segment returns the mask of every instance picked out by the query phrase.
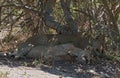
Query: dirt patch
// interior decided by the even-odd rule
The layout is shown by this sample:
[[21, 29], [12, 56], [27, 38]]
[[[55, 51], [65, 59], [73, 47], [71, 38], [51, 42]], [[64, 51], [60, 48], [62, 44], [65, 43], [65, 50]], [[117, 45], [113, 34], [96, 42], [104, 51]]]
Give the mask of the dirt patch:
[[49, 66], [44, 64], [44, 65], [39, 62], [39, 61], [31, 59], [21, 60], [14, 60], [6, 58], [0, 58], [0, 72], [3, 74], [0, 74], [0, 77], [4, 76], [4, 78], [119, 78], [120, 76], [120, 64], [115, 62], [113, 62], [102, 60], [99, 62], [93, 65], [82, 64], [76, 63], [72, 64], [68, 62], [61, 61], [57, 61], [53, 64], [55, 65]]

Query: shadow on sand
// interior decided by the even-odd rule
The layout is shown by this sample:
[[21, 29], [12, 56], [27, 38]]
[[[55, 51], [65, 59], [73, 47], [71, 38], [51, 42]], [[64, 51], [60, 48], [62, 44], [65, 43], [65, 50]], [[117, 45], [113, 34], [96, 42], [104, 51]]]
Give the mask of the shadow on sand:
[[114, 70], [118, 69], [118, 65], [120, 67], [119, 65], [110, 64], [104, 61], [102, 61], [95, 65], [91, 65], [74, 63], [73, 64], [71, 63], [60, 61], [55, 62], [54, 65], [50, 66], [43, 64], [45, 65], [41, 64], [43, 65], [39, 65], [39, 63], [37, 64], [33, 64], [34, 60], [32, 59], [27, 59], [25, 60], [21, 59], [17, 60], [11, 59], [5, 57], [1, 57], [0, 60], [0, 66], [5, 65], [6, 65], [11, 68], [22, 66], [33, 67], [31, 68], [36, 68], [36, 70], [41, 70], [47, 73], [48, 73], [61, 76], [60, 78], [95, 78], [93, 77], [102, 78], [112, 78], [115, 74], [116, 71]]

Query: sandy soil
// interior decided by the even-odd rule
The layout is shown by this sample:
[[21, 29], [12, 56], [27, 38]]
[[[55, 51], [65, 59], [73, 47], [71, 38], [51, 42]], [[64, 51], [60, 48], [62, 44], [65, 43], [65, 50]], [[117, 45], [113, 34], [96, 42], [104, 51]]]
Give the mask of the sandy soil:
[[119, 63], [104, 61], [99, 62], [94, 65], [80, 64], [77, 63], [73, 64], [66, 62], [61, 61], [55, 62], [54, 66], [42, 65], [36, 61], [30, 60], [13, 60], [9, 59], [9, 60], [6, 58], [0, 58], [0, 78], [120, 78], [120, 65]]

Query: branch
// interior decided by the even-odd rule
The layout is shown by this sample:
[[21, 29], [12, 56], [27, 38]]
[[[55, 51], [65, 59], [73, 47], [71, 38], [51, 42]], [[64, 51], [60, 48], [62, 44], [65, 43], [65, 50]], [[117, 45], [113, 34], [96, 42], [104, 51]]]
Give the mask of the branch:
[[37, 15], [42, 16], [42, 13], [37, 10], [31, 9], [30, 7], [23, 5], [9, 4], [11, 5], [1, 5], [0, 7], [14, 7], [18, 9], [22, 9], [31, 13], [33, 13]]
[[[72, 34], [75, 32], [73, 31], [74, 27], [73, 29], [66, 25], [60, 25], [62, 24], [56, 21], [55, 20], [53, 16], [51, 14], [53, 10], [54, 5], [53, 7], [54, 4], [56, 4], [52, 2], [54, 2], [54, 0], [52, 1], [47, 1], [46, 4], [45, 9], [44, 18], [45, 24], [49, 27], [53, 28], [54, 29], [59, 33], [64, 34]], [[71, 22], [70, 20], [69, 22]], [[73, 20], [72, 21], [73, 23]], [[72, 23], [72, 25], [73, 25], [73, 24]]]
[[66, 21], [69, 27], [73, 32], [73, 33], [77, 33], [78, 29], [78, 27], [76, 23], [73, 19], [72, 17], [72, 13], [70, 12], [70, 8], [71, 0], [65, 0], [67, 1], [63, 0], [60, 0], [62, 9], [63, 9], [64, 14], [65, 18]]

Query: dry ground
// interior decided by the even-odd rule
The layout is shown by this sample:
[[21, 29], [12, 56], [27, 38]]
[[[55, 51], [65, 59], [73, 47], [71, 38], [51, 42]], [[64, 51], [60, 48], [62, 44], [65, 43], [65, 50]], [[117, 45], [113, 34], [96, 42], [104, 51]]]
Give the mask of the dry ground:
[[120, 63], [111, 62], [103, 60], [100, 61], [93, 65], [82, 64], [76, 63], [72, 64], [67, 62], [59, 61], [55, 62], [53, 66], [49, 66], [44, 64], [44, 65], [39, 62], [40, 61], [30, 59], [22, 60], [16, 60], [5, 58], [0, 58], [0, 78], [120, 78]]

